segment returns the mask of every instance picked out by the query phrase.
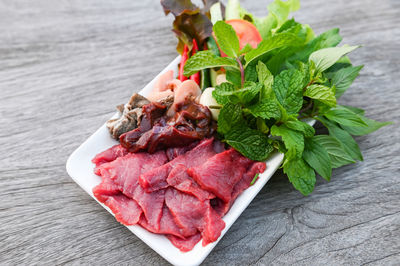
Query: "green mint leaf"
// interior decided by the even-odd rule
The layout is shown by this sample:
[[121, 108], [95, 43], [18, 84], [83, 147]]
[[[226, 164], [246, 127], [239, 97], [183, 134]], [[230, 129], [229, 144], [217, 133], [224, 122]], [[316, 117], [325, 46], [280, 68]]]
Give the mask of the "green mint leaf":
[[301, 28], [301, 24], [297, 22], [292, 18], [292, 19], [287, 20], [274, 32], [277, 33], [288, 32], [293, 33], [297, 33]]
[[222, 134], [227, 134], [231, 129], [233, 125], [241, 124], [245, 124], [245, 122], [242, 115], [242, 110], [239, 104], [226, 103], [221, 109], [218, 118], [218, 132]]
[[319, 117], [318, 119], [327, 127], [330, 135], [331, 136], [337, 139], [342, 145], [345, 151], [349, 154], [351, 158], [357, 160], [362, 161], [363, 159], [361, 152], [358, 145], [351, 135], [349, 133], [342, 129], [334, 123], [328, 120]]
[[255, 104], [248, 107], [248, 109], [252, 115], [256, 117], [260, 117], [264, 119], [270, 119], [272, 118], [278, 120], [281, 116], [281, 112], [277, 102], [265, 99], [264, 99]]
[[273, 150], [273, 146], [268, 143], [268, 137], [264, 134], [256, 130], [251, 129], [244, 125], [235, 125], [225, 136], [225, 141], [243, 155], [250, 159], [258, 161], [262, 161], [266, 160], [269, 155]]
[[365, 111], [363, 109], [351, 106], [342, 105], [342, 107], [343, 107], [349, 110], [358, 115], [359, 115], [363, 116], [365, 113]]
[[296, 69], [300, 71], [303, 77], [303, 88], [307, 86], [313, 80], [311, 80], [315, 70], [315, 65], [312, 63], [304, 63], [300, 61], [296, 61], [294, 65]]
[[313, 85], [308, 86], [305, 92], [304, 91], [304, 96], [320, 101], [325, 104], [332, 107], [336, 106], [336, 98], [333, 89], [326, 86], [317, 84], [313, 84]]
[[241, 74], [240, 70], [239, 70], [235, 68], [231, 68], [227, 67], [225, 68], [226, 72], [226, 77], [227, 81], [228, 81], [232, 83], [237, 87], [241, 87]]
[[206, 50], [208, 51], [202, 51], [198, 52], [185, 63], [184, 70], [184, 75], [187, 76], [193, 75], [203, 69], [210, 68], [219, 67], [223, 67], [228, 66], [239, 69], [235, 60], [228, 58], [217, 57], [211, 50]]
[[262, 84], [251, 82], [245, 82], [243, 88], [235, 91], [233, 94], [234, 95], [238, 97], [242, 103], [246, 104], [251, 102], [257, 95], [260, 91], [262, 87]]
[[314, 170], [301, 158], [296, 158], [296, 159], [288, 161], [285, 163], [283, 168], [284, 172], [288, 176], [289, 180], [296, 189], [300, 191], [304, 196], [309, 195], [313, 190], [316, 182], [316, 178]]
[[317, 135], [312, 139], [324, 147], [328, 153], [330, 157], [331, 163], [332, 168], [337, 168], [348, 164], [355, 163], [355, 162], [348, 154], [344, 149], [342, 144], [336, 139], [330, 136], [326, 135]]
[[230, 57], [235, 58], [237, 58], [240, 50], [239, 41], [236, 33], [232, 26], [223, 21], [218, 21], [213, 25], [213, 30], [217, 40], [217, 42], [220, 48], [224, 53]]
[[261, 61], [258, 61], [256, 68], [257, 73], [259, 82], [264, 85], [261, 92], [261, 99], [266, 98], [267, 95], [272, 91], [272, 87], [274, 79], [274, 77], [268, 69], [266, 65]]
[[331, 177], [332, 171], [331, 160], [327, 151], [318, 141], [316, 141], [314, 137], [312, 138], [305, 138], [305, 147], [303, 153], [303, 159], [319, 174], [325, 179], [329, 181]]
[[294, 34], [299, 37], [302, 41], [302, 43], [307, 43], [314, 38], [314, 33], [310, 27], [309, 25], [303, 25], [297, 22], [292, 18], [292, 19], [287, 20], [282, 24], [280, 28], [276, 30], [275, 34], [278, 33], [290, 33]]
[[334, 73], [332, 79], [332, 83], [336, 88], [336, 97], [340, 97], [350, 86], [355, 79], [359, 74], [360, 71], [363, 67], [363, 65], [354, 67], [350, 66], [345, 68], [343, 68]]
[[339, 44], [342, 39], [342, 38], [339, 34], [339, 29], [335, 28], [325, 32], [311, 40], [303, 49], [292, 56], [288, 60], [292, 62], [298, 60], [303, 61], [307, 61], [309, 57], [313, 52], [321, 49], [330, 47], [334, 47]]
[[275, 77], [274, 82], [272, 87], [277, 99], [280, 103], [287, 111], [290, 114], [294, 114], [298, 112], [301, 108], [303, 103], [303, 77], [300, 71], [293, 69], [282, 71], [279, 75]]
[[322, 72], [329, 68], [343, 56], [351, 52], [360, 47], [361, 46], [343, 46], [341, 47], [335, 47], [325, 48], [314, 52], [310, 55], [309, 60], [314, 62], [316, 66], [317, 71]]
[[239, 51], [239, 55], [242, 55], [247, 53], [253, 49], [251, 45], [250, 44], [246, 44], [244, 48]]
[[350, 134], [356, 136], [366, 135], [371, 133], [379, 129], [384, 126], [389, 125], [394, 123], [390, 122], [381, 122], [370, 119], [366, 117], [362, 117], [363, 121], [368, 125], [366, 126], [342, 126], [344, 125], [340, 126]]
[[309, 138], [315, 135], [315, 130], [313, 127], [306, 123], [298, 120], [289, 120], [291, 121], [286, 121], [285, 124], [290, 129], [302, 132], [306, 138]]
[[249, 103], [255, 98], [262, 88], [262, 84], [251, 82], [245, 82], [245, 83], [242, 89], [236, 89], [232, 83], [226, 82], [216, 87], [213, 92], [213, 96], [218, 103], [223, 105], [229, 102], [236, 103], [240, 103], [244, 104]]
[[257, 70], [255, 65], [250, 65], [246, 68], [245, 69], [245, 79], [246, 81], [257, 82], [258, 78]]
[[281, 136], [287, 150], [285, 154], [286, 160], [290, 160], [294, 158], [300, 158], [302, 155], [304, 148], [304, 137], [302, 133], [296, 131], [289, 128], [285, 125], [277, 126], [275, 125], [271, 127], [271, 135], [276, 136]]
[[215, 56], [220, 57], [220, 52], [217, 44], [214, 38], [210, 37], [209, 39], [208, 37], [207, 44], [209, 51], [212, 51]]
[[328, 110], [328, 111], [323, 114], [326, 117], [330, 120], [338, 123], [345, 126], [367, 126], [367, 125], [360, 116], [346, 108], [342, 106], [338, 106]]
[[268, 134], [269, 132], [269, 128], [266, 124], [265, 119], [261, 118], [262, 117], [257, 117], [256, 120], [256, 126], [259, 131], [265, 134]]
[[281, 33], [273, 36], [269, 39], [265, 39], [259, 44], [257, 48], [250, 51], [245, 55], [245, 60], [246, 62], [245, 67], [246, 67], [252, 62], [274, 49], [286, 46], [299, 45], [299, 42], [301, 45], [301, 41], [296, 35], [289, 33]]
[[227, 93], [236, 91], [235, 90], [235, 86], [232, 83], [226, 82], [223, 83], [215, 87], [215, 89], [212, 93], [213, 98], [220, 104], [223, 105], [228, 104], [226, 103], [230, 102], [229, 96], [232, 94], [227, 94]]
[[341, 69], [352, 66], [352, 64], [350, 58], [347, 56], [343, 56], [343, 57], [339, 59], [336, 63], [326, 70], [325, 69], [324, 73], [328, 78], [332, 78], [333, 74]]

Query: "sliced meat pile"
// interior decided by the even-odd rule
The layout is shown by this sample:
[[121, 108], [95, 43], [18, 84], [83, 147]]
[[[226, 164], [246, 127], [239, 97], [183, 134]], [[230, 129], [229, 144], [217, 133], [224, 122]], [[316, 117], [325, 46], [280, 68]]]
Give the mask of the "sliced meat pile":
[[131, 152], [136, 152], [145, 151], [152, 153], [164, 149], [172, 147], [185, 147], [206, 137], [210, 137], [215, 132], [216, 124], [211, 118], [211, 114], [208, 108], [189, 99], [185, 101], [174, 106], [176, 112], [171, 116], [167, 115], [168, 108], [161, 103], [155, 102], [150, 103], [142, 107], [142, 116], [140, 124], [137, 128], [121, 135], [120, 140], [121, 145]]
[[233, 149], [226, 150], [221, 143], [210, 138], [183, 148], [170, 148], [166, 150], [161, 150], [151, 154], [146, 152], [131, 153], [119, 144], [97, 155], [92, 161], [96, 164], [95, 173], [102, 178], [101, 183], [93, 189], [94, 196], [111, 209], [118, 221], [126, 225], [133, 225], [138, 224], [151, 232], [164, 235], [178, 248], [182, 251], [189, 251], [202, 239], [203, 246], [217, 240], [226, 225], [222, 219], [240, 193], [250, 186], [251, 181], [257, 173], [262, 173], [266, 167], [265, 163], [252, 161], [244, 157]]

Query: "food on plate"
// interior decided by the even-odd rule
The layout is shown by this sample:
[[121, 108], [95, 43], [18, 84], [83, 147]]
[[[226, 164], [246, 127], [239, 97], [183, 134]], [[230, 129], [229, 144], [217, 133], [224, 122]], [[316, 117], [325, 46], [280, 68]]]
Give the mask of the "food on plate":
[[133, 225], [137, 224], [154, 233], [166, 235], [174, 245], [183, 251], [191, 250], [201, 238], [204, 246], [217, 240], [225, 226], [222, 218], [229, 209], [234, 199], [249, 186], [251, 181], [257, 173], [262, 173], [266, 167], [265, 162], [256, 162], [246, 158], [232, 148], [225, 150], [224, 145], [212, 138], [206, 138], [188, 150], [181, 150], [177, 156], [168, 157], [167, 155], [173, 148], [152, 153], [145, 152], [131, 153], [120, 145], [114, 146], [96, 156], [92, 161], [96, 164], [95, 173], [102, 178], [102, 182], [93, 189], [94, 196], [112, 210], [117, 220], [126, 225]]
[[167, 109], [165, 105], [155, 102], [149, 104], [142, 107], [143, 111], [143, 116], [139, 127], [131, 131], [125, 133], [120, 136], [121, 145], [128, 149], [131, 152], [147, 151], [152, 153], [158, 150], [173, 147], [180, 147], [185, 146], [202, 139], [206, 137], [211, 137], [215, 131], [216, 125], [212, 119], [211, 114], [208, 108], [193, 101], [189, 98], [184, 102], [180, 103], [176, 106], [172, 105], [171, 108], [175, 108], [175, 113], [171, 118], [167, 113]]
[[142, 113], [142, 107], [151, 102], [139, 94], [134, 93], [131, 97], [127, 104], [117, 106], [117, 110], [119, 111], [119, 117], [115, 119], [111, 119], [107, 121], [106, 125], [110, 132], [113, 138], [118, 139], [122, 133], [124, 133], [134, 129], [140, 124]]
[[[98, 154], [93, 160], [96, 174], [101, 177], [101, 183], [93, 189], [94, 196], [111, 209], [118, 221], [126, 225], [139, 225], [151, 232], [164, 235], [181, 251], [189, 251], [202, 239], [203, 246], [217, 240], [225, 226], [224, 217], [242, 192], [252, 185], [266, 169], [265, 161], [274, 151], [284, 153], [283, 168], [293, 186], [303, 194], [308, 195], [314, 190], [317, 174], [329, 181], [333, 169], [363, 159], [359, 148], [353, 137], [370, 133], [389, 123], [375, 121], [365, 117], [362, 109], [338, 104], [338, 100], [357, 76], [363, 66], [353, 66], [347, 55], [359, 46], [337, 46], [342, 39], [336, 28], [316, 36], [310, 26], [288, 18], [289, 14], [299, 8], [299, 0], [276, 0], [268, 6], [269, 14], [261, 19], [242, 8], [238, 0], [230, 0], [225, 10], [219, 1], [203, 1], [205, 7], [199, 8], [190, 1], [160, 0], [165, 12], [175, 15], [173, 26], [179, 41], [177, 49], [181, 56], [176, 72], [169, 70], [158, 77], [151, 92], [145, 97], [134, 94], [126, 105], [118, 107], [120, 116], [107, 122], [110, 134], [121, 143]], [[310, 119], [321, 121], [330, 134], [317, 134], [309, 123]]]

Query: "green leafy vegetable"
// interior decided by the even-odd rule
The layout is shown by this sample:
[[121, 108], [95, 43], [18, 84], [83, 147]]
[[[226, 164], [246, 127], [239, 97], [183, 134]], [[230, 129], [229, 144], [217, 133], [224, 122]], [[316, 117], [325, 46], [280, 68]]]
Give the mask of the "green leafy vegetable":
[[241, 124], [245, 123], [244, 122], [242, 115], [242, 111], [239, 105], [237, 104], [227, 103], [221, 108], [220, 113], [218, 119], [218, 132], [222, 134], [228, 134], [231, 129], [233, 125]]
[[309, 57], [313, 52], [324, 48], [333, 47], [337, 45], [341, 42], [342, 38], [339, 34], [339, 29], [335, 28], [325, 32], [313, 39], [305, 45], [305, 47], [301, 50], [292, 55], [289, 59], [290, 61], [294, 61], [298, 60], [303, 61], [307, 61]]
[[305, 146], [304, 150], [303, 155], [304, 160], [319, 174], [324, 178], [329, 181], [331, 177], [332, 171], [331, 160], [329, 156], [328, 152], [315, 138], [305, 138]]
[[[293, 186], [303, 194], [308, 195], [313, 191], [316, 181], [316, 173], [329, 181], [332, 175], [332, 169], [356, 162], [363, 159], [359, 146], [353, 137], [368, 134], [390, 123], [376, 121], [366, 117], [363, 109], [338, 104], [338, 98], [347, 90], [358, 75], [363, 66], [353, 66], [347, 54], [360, 46], [348, 46], [336, 47], [342, 40], [338, 29], [332, 29], [316, 36], [310, 26], [288, 18], [290, 13], [299, 8], [299, 0], [274, 0], [268, 7], [268, 15], [260, 18], [253, 15], [240, 6], [239, 0], [229, 0], [225, 14], [225, 19], [243, 19], [255, 25], [263, 39], [256, 48], [242, 43], [243, 36], [238, 37], [232, 26], [223, 21], [223, 6], [216, 0], [203, 0], [204, 8], [200, 9], [189, 0], [161, 0], [166, 11], [175, 14], [174, 30], [180, 39], [180, 43], [196, 38], [206, 42], [209, 50], [198, 52], [185, 63], [183, 75], [188, 76], [203, 70], [202, 88], [209, 84], [206, 74], [209, 70], [211, 83], [215, 88], [212, 95], [221, 108], [218, 119], [218, 136], [226, 143], [248, 158], [259, 161], [266, 160], [275, 149], [284, 154], [283, 169]], [[309, 123], [310, 119], [319, 120], [329, 130], [329, 135], [319, 135]], [[227, 81], [216, 86], [216, 75], [225, 72]], [[211, 36], [209, 14], [213, 22], [213, 37], [204, 39]], [[257, 182], [258, 174], [251, 183]], [[225, 56], [221, 57], [221, 50]]]
[[245, 156], [253, 160], [262, 161], [266, 160], [271, 152], [273, 151], [273, 147], [268, 143], [268, 137], [264, 134], [256, 130], [251, 129], [243, 125], [235, 125], [225, 136], [225, 141], [231, 146]]
[[215, 34], [220, 48], [224, 53], [231, 57], [237, 57], [239, 53], [240, 48], [239, 45], [239, 41], [235, 31], [232, 26], [222, 21], [217, 21], [213, 28]]
[[228, 103], [231, 102], [230, 97], [235, 90], [235, 86], [231, 83], [225, 82], [215, 87], [215, 89], [212, 93], [213, 97], [217, 102], [218, 103], [223, 105]]
[[271, 134], [274, 136], [281, 136], [287, 150], [287, 152], [285, 155], [287, 159], [300, 158], [302, 155], [304, 148], [304, 136], [300, 132], [293, 130], [289, 128], [285, 125], [278, 126], [274, 125], [271, 129]]
[[317, 84], [313, 84], [313, 85], [307, 87], [306, 91], [304, 92], [304, 96], [306, 96], [313, 99], [318, 100], [324, 103], [329, 106], [333, 106], [332, 107], [336, 106], [336, 99], [335, 94], [333, 89], [326, 86]]
[[271, 119], [271, 118], [275, 119], [279, 119], [281, 116], [281, 112], [279, 106], [276, 101], [266, 100], [262, 100], [255, 104], [248, 107], [249, 112], [256, 117], [260, 117], [264, 119]]
[[298, 120], [292, 120], [290, 121], [285, 122], [285, 125], [289, 128], [294, 130], [299, 131], [303, 133], [305, 137], [309, 138], [315, 135], [315, 130], [313, 127], [306, 123]]
[[282, 71], [279, 75], [275, 77], [273, 85], [273, 89], [276, 95], [277, 99], [284, 108], [290, 113], [297, 113], [301, 109], [303, 102], [303, 90], [302, 92], [303, 77], [300, 71], [293, 69]]
[[332, 83], [336, 88], [336, 97], [340, 97], [349, 87], [358, 75], [360, 71], [363, 67], [363, 65], [355, 67], [350, 66], [345, 68], [343, 68], [334, 73], [332, 79]]
[[259, 44], [257, 48], [249, 52], [245, 55], [246, 67], [252, 62], [266, 54], [274, 49], [279, 48], [285, 46], [289, 46], [298, 44], [299, 40], [299, 38], [293, 34], [289, 33], [279, 33], [281, 34], [274, 35], [272, 38], [264, 40]]
[[335, 47], [327, 48], [316, 51], [311, 54], [309, 60], [314, 62], [316, 66], [317, 71], [321, 71], [320, 72], [324, 71], [330, 67], [336, 62], [343, 56], [360, 47], [358, 46], [344, 46], [340, 47]]
[[322, 118], [318, 118], [328, 129], [330, 136], [331, 136], [337, 139], [342, 145], [344, 149], [349, 155], [352, 159], [362, 161], [363, 159], [361, 152], [358, 145], [350, 134], [346, 131], [342, 129], [336, 124], [332, 122]]
[[358, 115], [346, 108], [341, 106], [337, 106], [328, 110], [328, 111], [324, 113], [324, 117], [325, 116], [330, 120], [338, 123], [345, 126], [367, 126], [367, 125], [363, 119]]
[[235, 68], [239, 68], [237, 66], [237, 62], [234, 60], [229, 58], [216, 56], [212, 51], [208, 50], [206, 51], [202, 51], [198, 52], [192, 57], [187, 61], [184, 67], [184, 74], [185, 76], [189, 76], [194, 74], [201, 70], [208, 68], [210, 68], [228, 66]]
[[340, 126], [350, 134], [356, 136], [360, 136], [369, 134], [379, 129], [384, 126], [389, 125], [394, 123], [390, 122], [381, 122], [377, 121], [364, 117], [361, 119], [368, 125], [366, 126]]
[[352, 159], [344, 149], [341, 143], [336, 139], [330, 136], [326, 135], [318, 135], [313, 138], [314, 140], [325, 148], [329, 155], [331, 160], [331, 164], [332, 168], [337, 168], [348, 164], [355, 163], [355, 160]]
[[283, 168], [284, 172], [288, 176], [289, 180], [297, 190], [298, 190], [304, 195], [309, 195], [313, 190], [315, 185], [316, 179], [315, 173], [313, 169], [301, 158], [296, 158], [296, 159], [289, 161], [285, 163]]

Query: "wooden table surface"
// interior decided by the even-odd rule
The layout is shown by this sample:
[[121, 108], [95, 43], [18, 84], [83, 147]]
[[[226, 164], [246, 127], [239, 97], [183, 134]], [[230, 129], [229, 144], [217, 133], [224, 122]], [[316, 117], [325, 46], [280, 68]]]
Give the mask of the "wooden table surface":
[[[176, 40], [171, 31], [172, 17], [165, 17], [157, 0], [120, 0], [116, 1], [98, 0], [79, 1], [75, 0], [0, 0], [0, 264], [20, 265], [89, 264], [103, 265], [108, 264], [159, 265], [168, 263], [119, 223], [77, 185], [66, 173], [65, 164], [69, 155], [114, 113], [114, 105], [126, 102], [131, 93], [139, 90], [176, 56], [175, 48]], [[356, 138], [364, 154], [364, 161], [335, 170], [330, 183], [319, 179], [314, 193], [306, 198], [295, 191], [281, 171], [276, 174], [236, 222], [205, 261], [204, 265], [291, 264], [309, 265], [366, 264], [387, 265], [400, 263], [400, 134], [399, 130], [400, 106], [399, 68], [400, 62], [400, 0], [340, 0], [334, 1], [302, 0], [302, 9], [295, 14], [297, 20], [311, 25], [317, 33], [339, 26], [344, 37], [343, 43], [365, 45], [351, 55], [355, 64], [366, 64], [360, 76], [340, 102], [364, 108], [371, 118], [396, 123], [370, 135]], [[242, 1], [244, 6], [259, 15], [265, 14], [267, 0]]]

